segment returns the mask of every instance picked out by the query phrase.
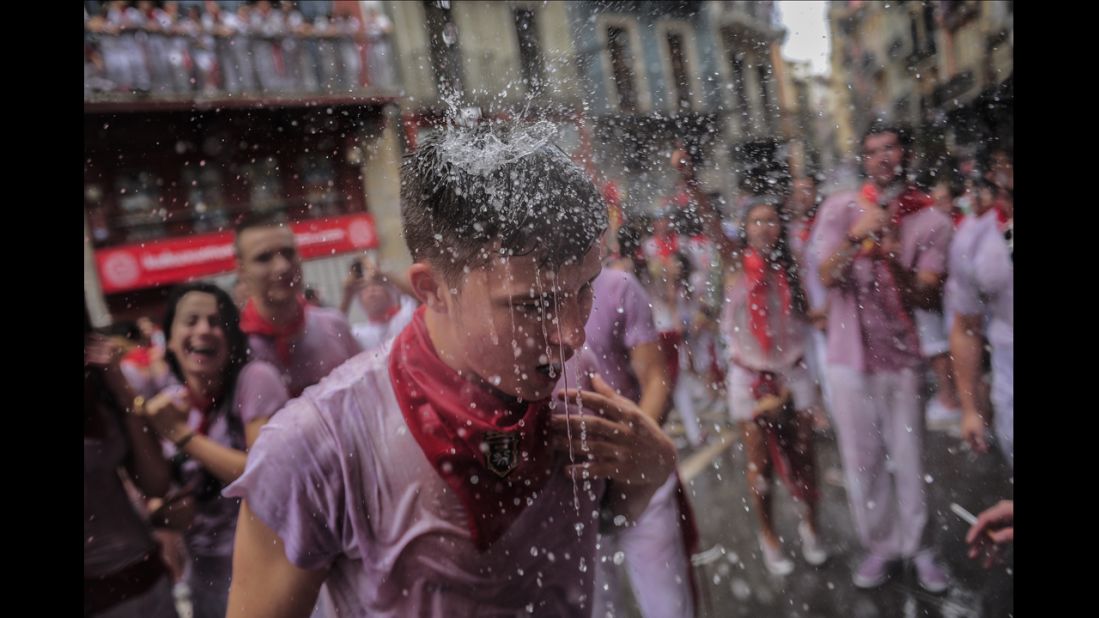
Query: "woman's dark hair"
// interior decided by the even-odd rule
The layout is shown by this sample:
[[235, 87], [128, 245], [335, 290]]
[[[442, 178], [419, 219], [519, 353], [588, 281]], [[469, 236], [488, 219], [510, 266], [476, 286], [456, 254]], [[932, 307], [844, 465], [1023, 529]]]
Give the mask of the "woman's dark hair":
[[808, 312], [808, 301], [801, 283], [799, 269], [788, 242], [788, 228], [791, 217], [789, 211], [773, 201], [760, 200], [752, 204], [745, 209], [741, 224], [741, 236], [747, 241], [746, 228], [751, 210], [763, 206], [774, 208], [779, 217], [780, 223], [780, 234], [772, 259], [779, 264], [787, 276], [791, 288], [794, 311], [803, 316]]
[[[171, 340], [173, 324], [179, 303], [186, 294], [197, 292], [212, 295], [215, 299], [222, 328], [225, 333], [229, 350], [227, 366], [224, 370], [222, 391], [213, 404], [211, 414], [225, 413], [230, 426], [230, 434], [243, 441], [243, 429], [237, 416], [229, 413], [229, 407], [224, 403], [231, 402], [240, 372], [249, 359], [250, 355], [247, 339], [240, 327], [239, 311], [228, 293], [216, 285], [200, 282], [181, 284], [173, 289], [168, 299], [162, 327], [167, 342]], [[195, 499], [201, 503], [217, 499], [224, 484], [204, 467], [194, 490]], [[170, 349], [165, 351], [165, 358], [174, 375], [184, 384], [185, 379], [178, 361]], [[186, 459], [181, 452], [170, 461], [175, 479], [181, 482], [183, 478], [183, 469]]]
[[[240, 318], [238, 310], [228, 293], [216, 285], [203, 282], [181, 284], [173, 289], [168, 298], [162, 326], [166, 341], [170, 341], [172, 336], [172, 327], [179, 303], [186, 294], [197, 292], [211, 295], [215, 298], [221, 325], [225, 333], [228, 346], [228, 363], [224, 371], [222, 398], [232, 397], [239, 372], [249, 360], [250, 354], [247, 339], [240, 327]], [[165, 359], [174, 375], [183, 383], [185, 382], [181, 367], [171, 350], [165, 350]], [[215, 409], [220, 408], [221, 399], [214, 401]]]

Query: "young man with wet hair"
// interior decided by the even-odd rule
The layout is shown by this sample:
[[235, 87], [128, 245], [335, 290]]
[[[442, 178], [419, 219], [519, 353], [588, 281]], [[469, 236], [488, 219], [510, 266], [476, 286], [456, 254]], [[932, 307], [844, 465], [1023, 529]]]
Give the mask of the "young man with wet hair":
[[601, 270], [599, 240], [606, 225], [601, 197], [582, 171], [537, 126], [520, 131], [490, 125], [472, 130], [451, 129], [427, 140], [402, 165], [402, 220], [413, 261], [407, 276], [422, 306], [410, 324], [380, 353], [357, 356], [273, 417], [252, 449], [245, 474], [226, 493], [244, 498], [238, 531], [229, 616], [307, 616], [323, 582], [341, 615], [590, 615], [597, 529], [632, 524], [675, 468], [675, 449], [653, 420], [595, 376], [593, 390], [582, 390], [584, 329], [592, 304], [592, 283]]

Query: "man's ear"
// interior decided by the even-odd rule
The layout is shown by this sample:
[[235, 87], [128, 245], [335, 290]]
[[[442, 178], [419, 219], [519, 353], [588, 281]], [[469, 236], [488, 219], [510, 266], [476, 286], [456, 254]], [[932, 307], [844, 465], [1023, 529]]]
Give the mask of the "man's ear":
[[412, 289], [418, 300], [430, 310], [440, 313], [447, 313], [448, 309], [446, 301], [447, 287], [442, 275], [427, 262], [416, 262], [408, 269], [408, 276]]

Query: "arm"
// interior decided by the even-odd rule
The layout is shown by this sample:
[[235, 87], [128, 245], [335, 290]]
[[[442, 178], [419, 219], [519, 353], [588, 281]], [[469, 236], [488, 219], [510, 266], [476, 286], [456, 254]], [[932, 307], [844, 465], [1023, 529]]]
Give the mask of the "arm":
[[891, 252], [884, 258], [898, 284], [903, 300], [909, 306], [929, 310], [935, 310], [941, 307], [943, 281], [945, 277], [940, 273], [925, 271], [914, 272], [906, 268], [898, 261], [896, 252]]
[[378, 279], [395, 287], [403, 294], [412, 298], [417, 298], [406, 271], [400, 271], [394, 272], [387, 268], [383, 268], [377, 261], [371, 260], [366, 260], [365, 265], [365, 277], [367, 281], [372, 281]]
[[136, 486], [149, 497], [160, 497], [168, 492], [170, 481], [170, 467], [162, 455], [160, 446], [141, 415], [142, 400], [138, 398], [124, 376], [120, 367], [121, 347], [104, 337], [93, 336], [85, 346], [85, 355], [87, 364], [104, 372], [104, 380], [111, 394], [120, 407], [130, 413], [124, 414], [124, 422], [130, 443], [131, 453], [125, 466]]
[[[188, 440], [181, 450], [189, 456], [197, 461], [214, 476], [224, 483], [230, 483], [238, 478], [244, 471], [247, 455], [243, 451], [224, 446], [203, 435], [193, 434], [193, 437]], [[189, 428], [175, 430], [165, 435], [165, 438], [177, 443], [193, 432]]]
[[854, 260], [860, 249], [861, 241], [854, 237], [850, 238], [844, 242], [822, 262], [819, 268], [819, 276], [823, 285], [828, 288], [837, 287], [846, 280]]
[[671, 391], [664, 357], [656, 342], [649, 342], [634, 346], [630, 350], [630, 359], [631, 367], [641, 386], [641, 398], [639, 404], [641, 411], [659, 425], [663, 423], [669, 407]]
[[853, 226], [845, 230], [842, 222], [829, 211], [829, 217], [822, 216], [819, 226], [823, 228], [817, 231], [827, 236], [840, 238], [839, 242], [829, 251], [825, 252], [824, 259], [820, 262], [819, 273], [822, 284], [826, 287], [836, 287], [844, 283], [850, 273], [850, 269], [866, 240], [876, 237], [888, 222], [889, 215], [887, 210], [873, 205], [865, 210]]
[[295, 566], [287, 557], [283, 543], [274, 531], [253, 514], [246, 500], [242, 502], [236, 533], [233, 560], [233, 574], [228, 603], [227, 618], [243, 618], [247, 616], [267, 616], [273, 618], [307, 617], [311, 614], [321, 587], [327, 576], [327, 570], [308, 571]]
[[628, 348], [631, 369], [640, 386], [640, 400], [638, 404], [642, 411], [659, 425], [664, 420], [669, 408], [671, 389], [666, 362], [658, 342], [658, 335], [654, 327], [650, 297], [633, 275], [626, 277], [620, 303], [625, 312], [622, 336], [624, 345]]
[[986, 436], [989, 418], [988, 412], [982, 404], [983, 399], [979, 394], [983, 340], [980, 334], [981, 315], [956, 314], [950, 337], [950, 348], [959, 398], [962, 405], [963, 415], [962, 430], [964, 439], [978, 452], [987, 452], [987, 441]]
[[895, 235], [889, 235], [880, 242], [880, 251], [901, 289], [902, 297], [908, 306], [929, 310], [938, 310], [942, 307], [943, 288], [948, 258], [948, 252], [953, 236], [953, 224], [944, 216], [920, 241], [921, 250], [913, 266], [907, 267], [898, 260], [903, 250]]
[[346, 455], [331, 438], [330, 427], [319, 422], [320, 412], [307, 399], [295, 399], [277, 413], [251, 450], [247, 468], [241, 478], [224, 490], [223, 496], [243, 498], [235, 542], [232, 588], [230, 592], [228, 616], [308, 616], [313, 608], [319, 588], [331, 566], [343, 552], [341, 524], [347, 512], [340, 461]]
[[[222, 445], [206, 436], [194, 432], [187, 423], [188, 414], [192, 406], [185, 392], [172, 388], [167, 389], [150, 400], [145, 407], [145, 414], [151, 425], [161, 437], [172, 442], [183, 452], [200, 463], [209, 472], [224, 483], [230, 483], [235, 480], [243, 473], [247, 458], [246, 452]], [[258, 435], [259, 426], [266, 422], [266, 417], [246, 422], [246, 436], [250, 433], [253, 437]]]
[[348, 316], [353, 301], [355, 297], [362, 288], [364, 284], [364, 279], [356, 276], [353, 272], [349, 272], [343, 286], [343, 293], [339, 307], [340, 311], [346, 316]]
[[127, 470], [137, 486], [147, 497], [163, 497], [168, 491], [170, 484], [170, 466], [163, 456], [160, 446], [155, 438], [155, 434], [139, 416], [129, 412], [124, 418], [131, 441], [132, 455], [127, 465]]

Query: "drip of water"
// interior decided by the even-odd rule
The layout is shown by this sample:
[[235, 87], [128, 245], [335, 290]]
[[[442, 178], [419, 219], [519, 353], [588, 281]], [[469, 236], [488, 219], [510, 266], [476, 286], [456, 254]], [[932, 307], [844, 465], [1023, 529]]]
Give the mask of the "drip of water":
[[[558, 338], [559, 345], [558, 346], [559, 357], [566, 391], [569, 387], [569, 381], [567, 373], [565, 369], [565, 361], [562, 342], [564, 341], [561, 330], [561, 317], [559, 312], [558, 295], [560, 293], [559, 274], [559, 270], [554, 270], [553, 292], [554, 306], [554, 317], [557, 324]], [[580, 510], [579, 491], [577, 482], [574, 476], [572, 480], [573, 488], [574, 506], [577, 516], [580, 517]], [[575, 463], [571, 440], [571, 425], [566, 424], [569, 443], [569, 451], [570, 463]], [[565, 409], [566, 421], [568, 422], [570, 418], [570, 414], [568, 401], [566, 398], [565, 403]], [[574, 379], [574, 386], [576, 382]]]

